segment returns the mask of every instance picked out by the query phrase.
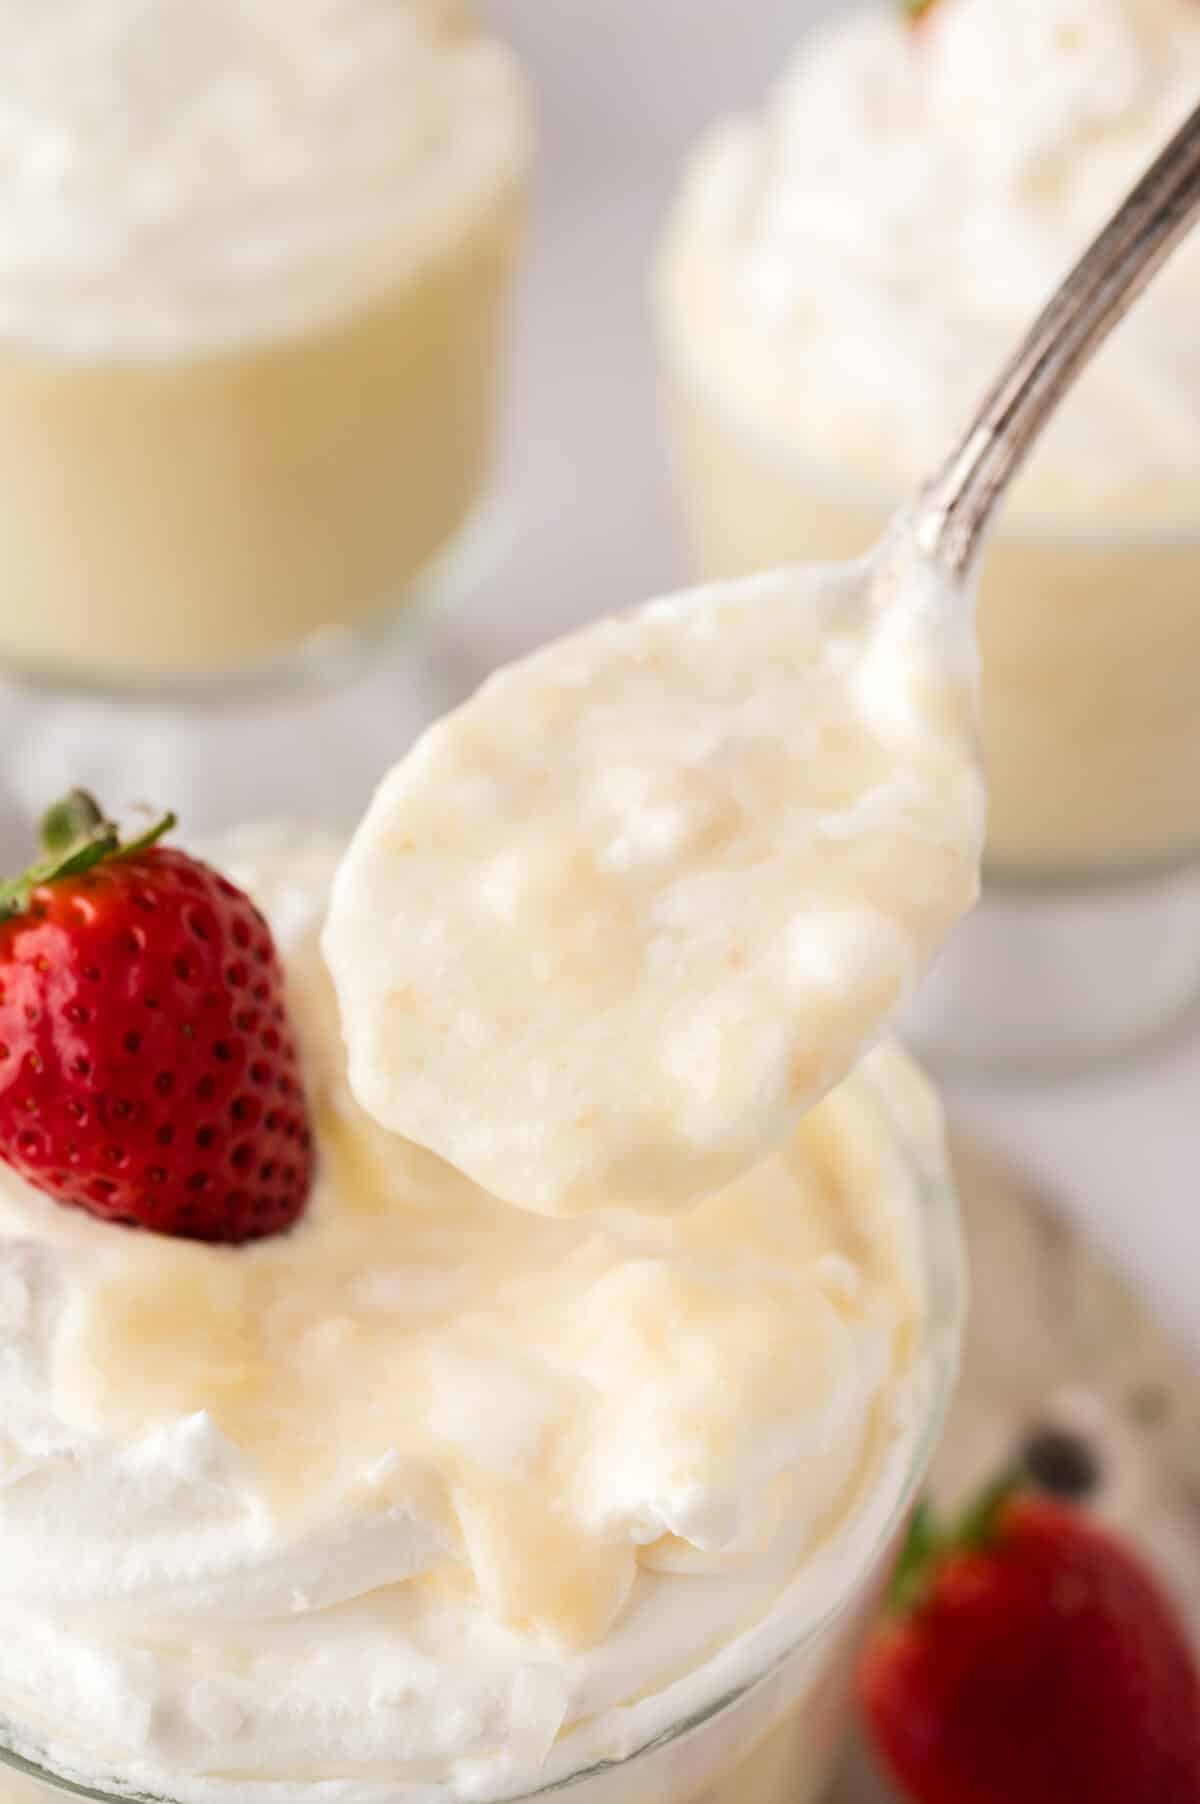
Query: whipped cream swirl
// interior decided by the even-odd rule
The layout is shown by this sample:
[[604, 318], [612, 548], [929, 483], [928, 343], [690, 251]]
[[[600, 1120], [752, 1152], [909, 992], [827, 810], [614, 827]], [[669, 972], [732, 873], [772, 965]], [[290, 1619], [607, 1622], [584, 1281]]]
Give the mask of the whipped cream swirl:
[[473, 25], [459, 0], [43, 0], [0, 0], [0, 50], [7, 76], [0, 97], [0, 332], [18, 342], [70, 356], [151, 359], [205, 352], [308, 329], [368, 300], [455, 242], [466, 226], [514, 193], [530, 156], [529, 108], [516, 64], [504, 48]]
[[[821, 28], [805, 41], [761, 118], [726, 121], [703, 140], [690, 165], [668, 233], [658, 286], [668, 342], [686, 379], [706, 393], [728, 423], [771, 456], [832, 482], [861, 483], [898, 495], [939, 461], [1002, 358], [1083, 248], [1200, 96], [1200, 11], [1192, 0], [943, 0], [914, 29], [894, 0], [881, 0]], [[1014, 493], [1013, 508], [1027, 518], [1194, 526], [1200, 447], [1200, 241], [1184, 246], [1107, 345], [1058, 413]]]

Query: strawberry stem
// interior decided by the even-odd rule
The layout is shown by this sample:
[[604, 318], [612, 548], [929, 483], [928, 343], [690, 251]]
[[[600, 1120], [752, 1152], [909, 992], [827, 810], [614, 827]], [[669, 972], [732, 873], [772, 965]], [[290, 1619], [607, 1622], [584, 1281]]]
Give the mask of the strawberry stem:
[[936, 0], [900, 0], [901, 8], [906, 18], [911, 25], [917, 25], [932, 8], [936, 4]]
[[40, 885], [87, 871], [107, 859], [145, 851], [174, 826], [176, 817], [170, 812], [154, 818], [149, 826], [134, 838], [122, 843], [118, 828], [104, 814], [91, 794], [78, 788], [48, 808], [41, 822], [40, 836], [46, 854], [17, 877], [0, 883], [0, 921], [12, 918], [26, 911], [34, 890]]
[[120, 844], [117, 850], [119, 856], [128, 857], [149, 849], [177, 825], [177, 817], [173, 811], [168, 811], [160, 815], [153, 816], [145, 829], [133, 838]]

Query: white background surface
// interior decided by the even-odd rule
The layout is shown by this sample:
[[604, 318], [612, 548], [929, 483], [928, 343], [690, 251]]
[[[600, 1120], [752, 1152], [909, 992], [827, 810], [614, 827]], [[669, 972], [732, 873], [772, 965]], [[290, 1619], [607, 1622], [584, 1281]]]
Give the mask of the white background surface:
[[[501, 482], [513, 537], [492, 575], [425, 649], [391, 659], [353, 689], [320, 702], [214, 716], [185, 725], [168, 711], [51, 703], [15, 693], [4, 701], [7, 807], [0, 829], [5, 855], [18, 853], [21, 814], [64, 780], [84, 778], [118, 798], [139, 792], [176, 803], [200, 827], [267, 811], [352, 820], [376, 775], [403, 750], [421, 724], [497, 662], [592, 614], [677, 584], [685, 575], [673, 532], [644, 298], [653, 235], [686, 145], [716, 112], [753, 104], [808, 20], [837, 1], [788, 0], [492, 0], [491, 12], [524, 53], [538, 87], [543, 143], [542, 176], [519, 315], [507, 446]], [[1070, 1085], [954, 1094], [954, 1102], [1046, 1178], [1072, 1216], [1117, 1254], [1187, 1335], [1200, 1360], [1200, 1110], [1200, 1035], [1125, 1070]]]

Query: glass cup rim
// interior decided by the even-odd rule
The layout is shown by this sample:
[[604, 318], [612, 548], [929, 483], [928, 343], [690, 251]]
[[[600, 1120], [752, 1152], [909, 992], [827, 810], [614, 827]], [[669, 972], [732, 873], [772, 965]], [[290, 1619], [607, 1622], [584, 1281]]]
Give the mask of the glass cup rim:
[[[938, 1444], [957, 1380], [968, 1292], [965, 1248], [955, 1180], [947, 1157], [935, 1168], [896, 1118], [881, 1087], [872, 1085], [872, 1097], [913, 1182], [913, 1198], [917, 1212], [916, 1246], [924, 1287], [924, 1316], [921, 1329], [923, 1369], [918, 1414], [902, 1474], [889, 1507], [874, 1529], [855, 1576], [877, 1564], [903, 1525]], [[616, 1774], [714, 1720], [749, 1695], [823, 1633], [843, 1613], [853, 1589], [849, 1585], [804, 1623], [800, 1631], [745, 1680], [709, 1699], [634, 1748], [614, 1758], [600, 1758], [524, 1792], [496, 1793], [496, 1804], [529, 1804], [587, 1781]], [[0, 1770], [13, 1769], [53, 1792], [106, 1804], [176, 1804], [170, 1795], [135, 1789], [105, 1789], [74, 1780], [19, 1753], [0, 1740]]]

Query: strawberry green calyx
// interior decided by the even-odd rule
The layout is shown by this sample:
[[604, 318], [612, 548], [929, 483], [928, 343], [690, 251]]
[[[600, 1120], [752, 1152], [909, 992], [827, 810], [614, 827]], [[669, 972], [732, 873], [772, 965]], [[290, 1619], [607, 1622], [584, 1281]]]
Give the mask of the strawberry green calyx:
[[47, 809], [39, 831], [45, 854], [17, 877], [0, 883], [0, 920], [10, 919], [25, 912], [36, 887], [69, 876], [76, 876], [109, 859], [131, 855], [147, 850], [175, 826], [175, 815], [169, 812], [154, 817], [145, 829], [123, 842], [118, 827], [105, 816], [92, 795], [78, 788]]
[[67, 796], [50, 805], [43, 815], [40, 828], [40, 837], [48, 855], [64, 853], [74, 845], [102, 833], [115, 839], [116, 829], [107, 820], [95, 799], [83, 789], [73, 789]]
[[1003, 1511], [1015, 1495], [1028, 1488], [1028, 1477], [1019, 1469], [1004, 1472], [984, 1486], [955, 1520], [941, 1525], [928, 1498], [919, 1503], [913, 1515], [889, 1585], [886, 1602], [890, 1613], [906, 1616], [919, 1606], [930, 1590], [939, 1569], [947, 1557], [981, 1551], [996, 1544]]
[[928, 1499], [923, 1499], [915, 1508], [889, 1584], [886, 1601], [889, 1611], [898, 1615], [907, 1615], [917, 1604], [925, 1593], [941, 1546], [941, 1536], [932, 1506]]
[[933, 9], [938, 0], [900, 0], [901, 9], [909, 24], [914, 26], [920, 23]]
[[969, 1504], [952, 1526], [948, 1537], [949, 1549], [953, 1551], [979, 1551], [994, 1544], [1004, 1509], [1018, 1491], [1028, 1488], [1029, 1481], [1025, 1471], [1019, 1469], [1003, 1473], [989, 1482]]

